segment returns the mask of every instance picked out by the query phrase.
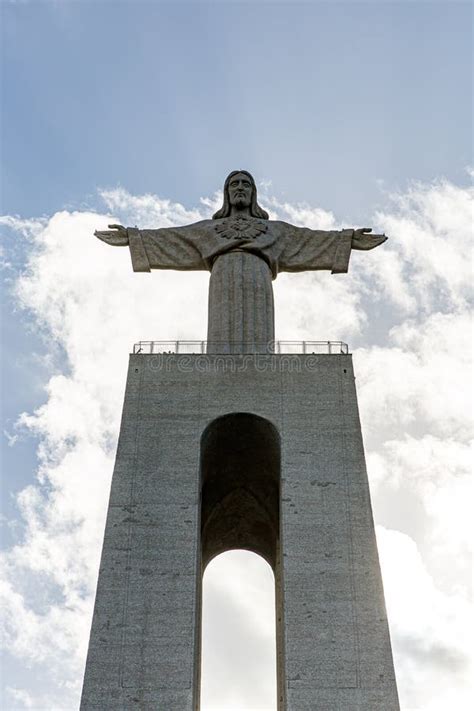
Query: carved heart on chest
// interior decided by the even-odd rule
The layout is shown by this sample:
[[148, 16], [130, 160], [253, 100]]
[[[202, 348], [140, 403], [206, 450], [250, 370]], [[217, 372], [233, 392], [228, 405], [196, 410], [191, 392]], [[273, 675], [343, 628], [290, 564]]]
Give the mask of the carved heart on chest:
[[267, 231], [268, 225], [263, 221], [258, 219], [245, 216], [235, 216], [237, 217], [226, 218], [220, 221], [215, 225], [215, 229], [219, 236], [226, 239], [254, 239]]

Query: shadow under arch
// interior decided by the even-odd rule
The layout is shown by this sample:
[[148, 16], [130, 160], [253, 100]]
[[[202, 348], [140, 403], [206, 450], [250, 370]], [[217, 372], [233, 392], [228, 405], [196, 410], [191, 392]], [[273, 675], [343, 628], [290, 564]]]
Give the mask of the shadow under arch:
[[201, 511], [201, 568], [203, 573], [208, 563], [216, 556], [227, 551], [237, 549], [247, 550], [262, 556], [273, 569], [275, 580], [277, 667], [277, 694], [279, 711], [285, 710], [283, 593], [280, 535], [281, 443], [279, 431], [269, 420], [249, 412], [235, 412], [216, 418], [205, 429], [201, 437], [200, 459]]
[[212, 558], [226, 551], [234, 549], [245, 549], [261, 555], [271, 566], [276, 574], [279, 548], [280, 512], [280, 436], [275, 426], [265, 418], [249, 413], [232, 413], [217, 418], [206, 427], [201, 438], [201, 546], [203, 571]]

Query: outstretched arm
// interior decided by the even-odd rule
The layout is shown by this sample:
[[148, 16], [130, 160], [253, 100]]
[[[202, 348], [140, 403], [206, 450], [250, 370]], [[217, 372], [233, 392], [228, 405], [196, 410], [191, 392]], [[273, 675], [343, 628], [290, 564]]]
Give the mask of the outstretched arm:
[[140, 230], [136, 228], [126, 228], [121, 225], [113, 224], [108, 231], [96, 231], [94, 235], [111, 246], [129, 246], [134, 271], [143, 272], [148, 272], [152, 269], [202, 270], [209, 269], [202, 257], [198, 244], [198, 230], [195, 225], [183, 227], [174, 227], [151, 230]]
[[383, 243], [388, 239], [385, 234], [369, 234], [372, 232], [372, 228], [361, 228], [354, 230], [351, 243], [351, 248], [357, 250], [370, 250], [378, 246]]
[[150, 272], [151, 269], [150, 260], [147, 254], [140, 232], [137, 228], [126, 228], [119, 224], [112, 224], [109, 231], [95, 231], [94, 235], [111, 246], [129, 246], [133, 270], [137, 272]]
[[94, 235], [111, 246], [128, 246], [129, 244], [128, 229], [118, 224], [113, 224], [108, 226], [110, 231], [95, 231]]
[[385, 235], [371, 235], [371, 228], [350, 229], [327, 231], [298, 227], [283, 223], [285, 227], [285, 234], [282, 251], [279, 257], [278, 271], [288, 271], [293, 272], [311, 270], [329, 270], [333, 273], [344, 273], [348, 271], [351, 250], [370, 250], [382, 243], [387, 239]]

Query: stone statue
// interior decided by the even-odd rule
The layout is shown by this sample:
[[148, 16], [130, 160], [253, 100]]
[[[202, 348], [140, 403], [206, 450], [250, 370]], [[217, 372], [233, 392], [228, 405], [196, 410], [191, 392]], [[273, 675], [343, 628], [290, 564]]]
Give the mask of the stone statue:
[[148, 229], [126, 228], [120, 225], [110, 225], [111, 231], [96, 231], [95, 235], [108, 244], [115, 246], [129, 246], [134, 271], [149, 273], [151, 269], [210, 270], [208, 333], [208, 353], [239, 353], [272, 352], [274, 337], [274, 312], [272, 282], [280, 272], [297, 272], [309, 270], [330, 270], [334, 274], [347, 272], [351, 250], [370, 250], [387, 240], [385, 235], [370, 234], [371, 228], [324, 231], [294, 226], [285, 222], [269, 220], [268, 213], [258, 205], [256, 184], [249, 172], [241, 170], [230, 173], [225, 182], [223, 207], [209, 219], [185, 226]]

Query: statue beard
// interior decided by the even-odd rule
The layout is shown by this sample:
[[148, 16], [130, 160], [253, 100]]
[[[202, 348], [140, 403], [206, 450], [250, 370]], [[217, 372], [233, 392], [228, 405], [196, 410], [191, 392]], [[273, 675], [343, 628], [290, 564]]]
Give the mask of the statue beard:
[[237, 197], [236, 197], [233, 203], [234, 207], [235, 207], [240, 210], [247, 208], [250, 208], [250, 203], [246, 198], [245, 196], [239, 196]]

